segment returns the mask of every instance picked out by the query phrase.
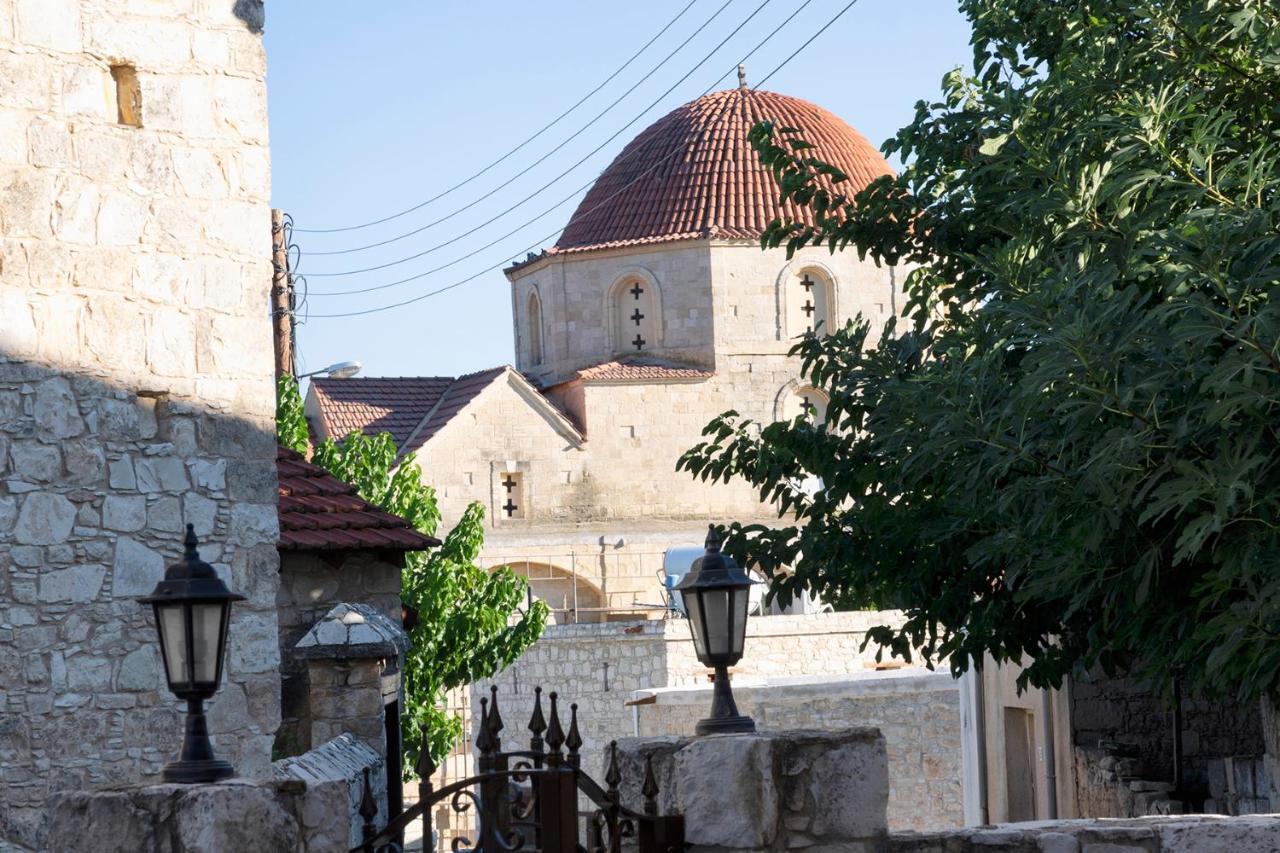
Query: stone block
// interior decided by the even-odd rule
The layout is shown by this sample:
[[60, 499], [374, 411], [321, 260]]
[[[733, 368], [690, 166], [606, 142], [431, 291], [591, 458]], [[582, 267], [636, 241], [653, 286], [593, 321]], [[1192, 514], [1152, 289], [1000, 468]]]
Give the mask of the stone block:
[[53, 377], [36, 385], [33, 414], [38, 436], [58, 440], [79, 436], [84, 431], [84, 422], [68, 381], [61, 377]]
[[160, 554], [131, 538], [121, 537], [117, 540], [112, 577], [112, 595], [117, 598], [139, 596], [149, 594], [164, 574], [165, 568], [164, 559]]
[[106, 573], [106, 567], [99, 565], [81, 565], [63, 569], [43, 572], [40, 576], [38, 586], [38, 597], [41, 602], [51, 603], [58, 602], [87, 603], [96, 599], [101, 589]]
[[109, 495], [103, 500], [102, 523], [106, 529], [127, 532], [137, 531], [146, 526], [146, 500], [143, 496]]
[[32, 482], [48, 483], [59, 479], [62, 469], [62, 456], [57, 446], [43, 444], [35, 441], [20, 441], [12, 443], [10, 450], [14, 473]]
[[121, 662], [116, 682], [118, 689], [129, 691], [150, 691], [164, 688], [164, 677], [162, 672], [160, 655], [154, 645], [144, 645], [126, 655]]
[[76, 512], [74, 505], [61, 494], [46, 492], [32, 492], [23, 497], [14, 528], [14, 542], [27, 545], [50, 545], [64, 542], [69, 535], [75, 520]]
[[134, 464], [139, 491], [148, 493], [185, 491], [188, 487], [186, 467], [181, 459], [173, 456], [157, 456], [137, 459]]

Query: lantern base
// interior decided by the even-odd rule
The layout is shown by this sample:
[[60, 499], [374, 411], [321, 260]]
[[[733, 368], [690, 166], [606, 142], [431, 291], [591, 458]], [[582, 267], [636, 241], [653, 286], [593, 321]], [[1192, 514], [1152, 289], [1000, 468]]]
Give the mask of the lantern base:
[[734, 715], [725, 717], [711, 717], [703, 719], [696, 724], [695, 733], [700, 736], [704, 735], [738, 733], [755, 733], [756, 729], [755, 724], [752, 718], [744, 715]]
[[162, 776], [165, 782], [184, 784], [209, 783], [231, 778], [236, 774], [232, 765], [221, 759], [182, 761], [172, 762], [163, 768]]

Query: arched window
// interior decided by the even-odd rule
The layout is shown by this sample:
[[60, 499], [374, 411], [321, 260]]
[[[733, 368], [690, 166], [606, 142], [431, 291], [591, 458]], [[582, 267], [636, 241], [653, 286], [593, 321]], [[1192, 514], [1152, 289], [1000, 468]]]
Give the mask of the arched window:
[[829, 334], [835, 326], [834, 286], [830, 277], [822, 270], [815, 268], [804, 268], [787, 281], [788, 335], [793, 338], [808, 333]]
[[540, 299], [536, 290], [531, 290], [528, 297], [526, 312], [526, 332], [528, 363], [532, 366], [542, 365], [544, 358], [542, 332], [542, 312]]
[[646, 279], [639, 277], [628, 277], [614, 287], [612, 293], [615, 335], [615, 350], [622, 352], [643, 353], [659, 345], [660, 328], [656, 295], [654, 285]]
[[823, 425], [826, 419], [828, 399], [825, 393], [810, 386], [800, 386], [789, 391], [782, 401], [781, 414], [782, 419], [789, 421], [803, 414], [812, 423], [816, 425]]

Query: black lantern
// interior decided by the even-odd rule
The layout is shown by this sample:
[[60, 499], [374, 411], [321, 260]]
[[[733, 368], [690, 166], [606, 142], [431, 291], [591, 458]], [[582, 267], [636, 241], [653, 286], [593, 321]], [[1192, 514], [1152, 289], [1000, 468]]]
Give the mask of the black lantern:
[[221, 683], [231, 604], [245, 598], [229, 590], [210, 565], [199, 558], [193, 526], [188, 523], [184, 540], [185, 552], [182, 561], [171, 566], [150, 595], [138, 600], [153, 606], [169, 690], [188, 703], [184, 742], [179, 760], [167, 765], [162, 772], [165, 781], [181, 783], [211, 782], [234, 776], [234, 770], [228, 762], [214, 757], [202, 703], [214, 695]]
[[730, 689], [728, 667], [739, 661], [743, 654], [750, 587], [754, 582], [732, 559], [721, 554], [721, 539], [712, 524], [706, 540], [704, 556], [694, 561], [689, 572], [674, 589], [681, 591], [698, 660], [714, 670], [714, 690], [711, 716], [699, 722], [696, 727], [697, 734], [707, 734], [756, 731], [752, 718], [739, 714]]

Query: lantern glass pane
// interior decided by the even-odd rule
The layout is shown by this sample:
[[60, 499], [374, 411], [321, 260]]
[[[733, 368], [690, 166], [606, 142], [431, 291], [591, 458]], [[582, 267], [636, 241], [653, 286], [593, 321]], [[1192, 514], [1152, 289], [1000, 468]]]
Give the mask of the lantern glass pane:
[[749, 600], [750, 587], [733, 589], [733, 600], [731, 608], [732, 619], [731, 652], [735, 657], [741, 657], [745, 641], [745, 630]]
[[157, 622], [167, 668], [166, 676], [171, 686], [175, 687], [189, 683], [191, 679], [189, 667], [190, 658], [184, 614], [184, 606], [180, 604], [165, 604], [156, 606]]
[[192, 604], [195, 681], [201, 683], [211, 683], [216, 681], [221, 648], [220, 643], [224, 604], [220, 602]]
[[704, 609], [708, 634], [707, 639], [708, 652], [714, 657], [722, 657], [729, 654], [731, 650], [730, 642], [731, 638], [732, 618], [730, 611], [730, 589], [721, 587], [705, 590], [702, 594], [702, 604]]
[[702, 661], [706, 656], [706, 650], [703, 635], [704, 628], [702, 616], [702, 604], [700, 591], [688, 590], [683, 597], [692, 637], [695, 647], [695, 655]]

